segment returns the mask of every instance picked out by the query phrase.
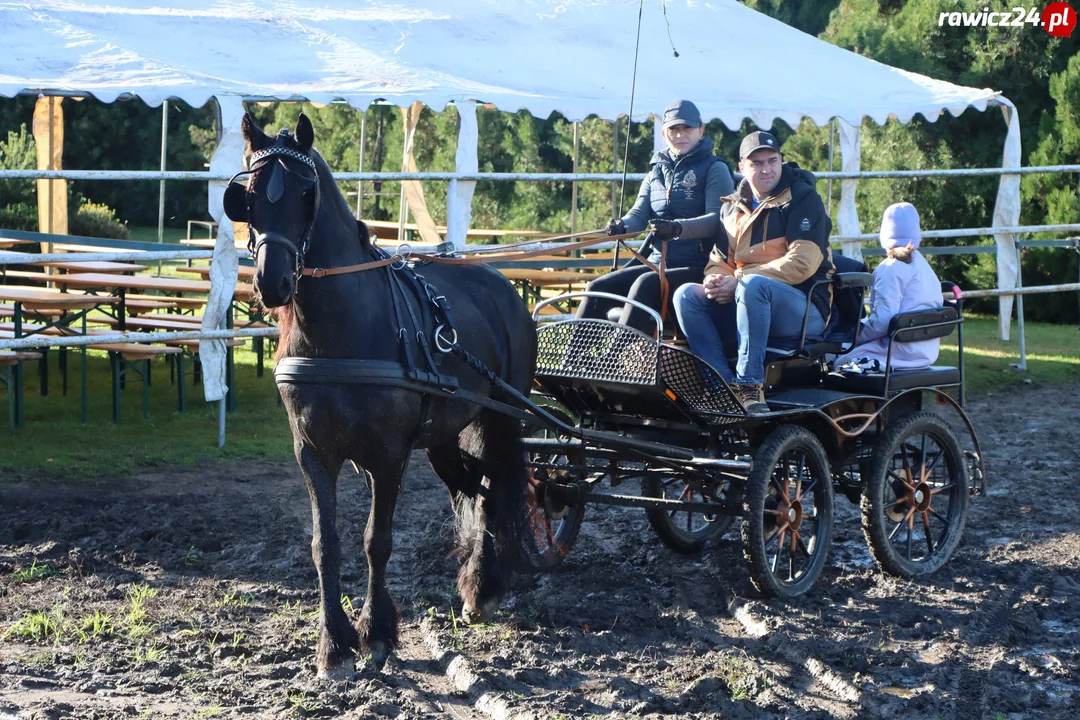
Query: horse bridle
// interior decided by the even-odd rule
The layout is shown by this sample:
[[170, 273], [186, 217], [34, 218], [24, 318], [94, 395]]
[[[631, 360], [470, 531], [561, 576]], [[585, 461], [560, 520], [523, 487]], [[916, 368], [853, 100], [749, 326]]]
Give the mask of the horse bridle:
[[[232, 177], [226, 190], [223, 204], [230, 219], [248, 224], [249, 238], [247, 247], [253, 259], [257, 261], [258, 251], [267, 244], [281, 245], [294, 256], [294, 283], [298, 280], [304, 267], [304, 259], [309, 248], [315, 219], [319, 210], [321, 201], [319, 177], [317, 167], [313, 159], [300, 151], [279, 145], [274, 145], [251, 154], [249, 169], [238, 173]], [[312, 184], [314, 191], [312, 207], [303, 232], [298, 243], [277, 232], [256, 233], [249, 221], [250, 206], [247, 202], [248, 188], [239, 179], [251, 176], [271, 165], [271, 176], [266, 185], [266, 198], [271, 203], [279, 202], [284, 193], [284, 182], [283, 171]], [[313, 171], [313, 178], [308, 178], [289, 168], [286, 159], [297, 160]], [[242, 217], [235, 217], [229, 211], [230, 206], [237, 207], [239, 202], [243, 202], [245, 212]], [[278, 135], [287, 135], [287, 130]]]

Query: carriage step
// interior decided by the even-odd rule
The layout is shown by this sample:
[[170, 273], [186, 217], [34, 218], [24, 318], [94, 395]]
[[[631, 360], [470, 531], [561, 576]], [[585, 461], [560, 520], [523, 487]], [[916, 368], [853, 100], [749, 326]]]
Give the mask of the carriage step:
[[738, 515], [738, 511], [717, 503], [695, 502], [686, 502], [678, 500], [637, 496], [584, 492], [580, 497], [587, 503], [632, 507], [662, 508], [668, 511], [691, 512], [718, 515]]
[[[618, 457], [618, 450], [600, 445], [586, 445], [583, 441], [576, 439], [563, 440], [558, 438], [523, 438], [522, 443], [525, 450], [532, 453], [561, 455], [571, 452], [579, 452], [590, 457]], [[681, 460], [680, 465], [743, 472], [749, 472], [753, 463], [749, 460], [703, 457], [696, 457], [691, 452], [689, 457], [682, 456], [676, 457], [662, 452], [657, 454], [658, 459], [674, 459]], [[665, 448], [670, 446], [655, 444]], [[680, 452], [688, 452], [679, 448]], [[622, 440], [627, 439], [617, 435]]]

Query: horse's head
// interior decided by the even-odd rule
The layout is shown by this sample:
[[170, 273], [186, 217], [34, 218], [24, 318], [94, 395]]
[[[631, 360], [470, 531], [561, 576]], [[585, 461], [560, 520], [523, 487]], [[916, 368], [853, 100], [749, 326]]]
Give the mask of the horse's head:
[[[316, 163], [311, 154], [314, 135], [311, 121], [301, 112], [293, 133], [283, 129], [276, 137], [267, 136], [247, 113], [242, 120], [242, 131], [250, 152], [249, 170], [235, 175], [223, 196], [225, 214], [232, 220], [247, 223], [249, 227], [249, 248], [256, 263], [255, 290], [264, 306], [270, 308], [285, 305], [292, 300], [310, 242], [314, 223], [320, 208], [319, 178]], [[249, 177], [246, 186], [240, 181], [243, 176]]]

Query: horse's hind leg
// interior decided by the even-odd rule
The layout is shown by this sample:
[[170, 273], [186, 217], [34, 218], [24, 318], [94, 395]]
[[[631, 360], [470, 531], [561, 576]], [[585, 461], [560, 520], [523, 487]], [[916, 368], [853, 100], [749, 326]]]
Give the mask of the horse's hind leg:
[[486, 622], [494, 615], [506, 590], [518, 547], [522, 519], [526, 471], [519, 424], [497, 413], [486, 411], [461, 435], [462, 450], [471, 456], [479, 458], [484, 478], [472, 501], [460, 496], [456, 512], [460, 535], [466, 559], [459, 573], [458, 585], [463, 601], [463, 618], [470, 623]]
[[336, 527], [336, 479], [343, 461], [329, 462], [317, 456], [314, 449], [297, 441], [295, 451], [300, 466], [306, 479], [311, 501], [313, 522], [312, 555], [319, 576], [320, 592], [320, 631], [317, 649], [317, 667], [319, 677], [335, 679], [352, 679], [354, 672], [353, 649], [359, 647], [358, 637], [341, 605], [340, 564], [340, 542]]
[[368, 462], [365, 468], [371, 475], [372, 500], [365, 535], [365, 547], [368, 563], [368, 592], [360, 618], [356, 624], [362, 650], [369, 653], [376, 668], [381, 668], [398, 644], [398, 620], [396, 608], [386, 585], [386, 567], [392, 553], [393, 545], [392, 529], [397, 498], [402, 478], [408, 463], [410, 448], [404, 447], [397, 452], [385, 449], [376, 460]]

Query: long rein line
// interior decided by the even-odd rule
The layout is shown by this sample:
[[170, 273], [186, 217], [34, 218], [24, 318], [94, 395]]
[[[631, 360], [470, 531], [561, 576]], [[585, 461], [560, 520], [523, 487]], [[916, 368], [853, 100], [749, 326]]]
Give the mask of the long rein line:
[[[405, 262], [412, 260], [420, 260], [434, 263], [464, 265], [486, 264], [492, 262], [524, 259], [546, 255], [559, 254], [613, 240], [617, 241], [640, 235], [640, 232], [598, 237], [566, 244], [558, 249], [544, 248], [535, 250], [497, 255], [493, 254], [482, 257], [449, 257], [443, 255], [397, 251], [389, 257], [374, 261], [346, 266], [329, 268], [305, 267], [300, 271], [303, 276], [316, 278], [358, 272], [393, 265], [403, 266]], [[604, 233], [603, 229], [574, 235]], [[574, 236], [555, 236], [549, 239]], [[539, 241], [531, 241], [523, 244], [532, 244]]]

